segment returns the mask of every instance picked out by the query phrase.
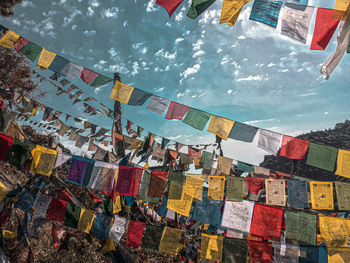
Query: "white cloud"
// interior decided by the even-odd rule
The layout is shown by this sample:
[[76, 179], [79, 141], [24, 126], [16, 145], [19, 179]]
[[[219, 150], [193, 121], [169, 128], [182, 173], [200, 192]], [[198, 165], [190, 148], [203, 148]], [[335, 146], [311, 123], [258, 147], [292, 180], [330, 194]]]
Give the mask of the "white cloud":
[[94, 11], [92, 7], [90, 6], [88, 7], [87, 16], [92, 17], [94, 15]]
[[112, 48], [108, 50], [108, 53], [113, 57], [115, 57], [118, 53], [115, 48]]
[[184, 13], [186, 9], [185, 7], [182, 7], [179, 13], [175, 16], [175, 20], [176, 22], [180, 22], [184, 17]]
[[102, 17], [111, 18], [117, 18], [119, 12], [119, 8], [117, 7], [113, 7], [111, 8], [105, 9], [101, 11], [101, 13]]
[[243, 40], [247, 38], [243, 35], [242, 35], [237, 38], [241, 40]]
[[177, 51], [174, 51], [174, 53], [171, 53], [167, 51], [165, 53], [163, 48], [159, 50], [155, 53], [155, 56], [160, 57], [164, 57], [166, 59], [170, 60], [174, 60], [176, 57]]
[[147, 4], [146, 11], [149, 12], [153, 12], [157, 10], [155, 7], [155, 4], [156, 0], [150, 0]]
[[157, 92], [162, 92], [165, 88], [166, 87], [161, 87], [159, 88], [155, 88], [154, 91]]
[[202, 50], [199, 50], [193, 54], [192, 58], [196, 58], [206, 53]]
[[184, 38], [182, 37], [178, 38], [175, 40], [176, 45], [177, 44], [180, 42], [184, 41]]
[[275, 64], [271, 62], [271, 63], [268, 64], [267, 67], [271, 67], [276, 65]]
[[96, 0], [91, 0], [90, 2], [91, 6], [96, 7], [97, 7], [101, 4]]
[[228, 57], [227, 55], [223, 57], [220, 64], [222, 65], [227, 63], [229, 60], [229, 55]]
[[95, 35], [96, 33], [96, 31], [94, 30], [89, 30], [91, 31], [85, 30], [83, 34], [89, 37]]
[[201, 47], [204, 43], [202, 39], [198, 39], [196, 43], [192, 45], [193, 47], [193, 51], [197, 51], [201, 49]]
[[139, 69], [140, 69], [138, 62], [134, 61], [136, 62], [133, 62], [132, 67], [132, 72], [131, 73], [133, 76], [139, 73]]
[[262, 75], [255, 75], [257, 76], [250, 75], [250, 76], [243, 78], [239, 78], [236, 80], [237, 82], [244, 81], [249, 81], [253, 80], [255, 81], [264, 80], [264, 76]]
[[180, 74], [182, 76], [185, 78], [186, 78], [191, 75], [196, 74], [200, 69], [200, 64], [196, 64], [192, 67], [190, 67], [185, 70], [185, 71]]

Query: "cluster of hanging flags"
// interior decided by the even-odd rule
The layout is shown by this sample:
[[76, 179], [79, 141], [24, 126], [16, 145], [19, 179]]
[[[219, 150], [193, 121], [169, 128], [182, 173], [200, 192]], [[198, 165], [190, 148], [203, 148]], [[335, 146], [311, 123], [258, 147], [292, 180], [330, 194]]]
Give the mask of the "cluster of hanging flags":
[[[100, 162], [73, 155], [67, 182], [95, 189], [109, 194], [113, 199], [112, 210], [114, 216], [85, 209], [71, 203], [25, 188], [17, 189], [13, 191], [20, 197], [14, 206], [26, 212], [34, 211], [36, 216], [48, 219], [90, 234], [99, 239], [113, 241], [119, 243], [123, 234], [127, 231], [127, 246], [173, 255], [178, 253], [181, 236], [185, 230], [167, 227], [151, 225], [131, 220], [116, 215], [121, 209], [120, 196], [131, 197], [140, 204], [144, 202], [156, 204], [158, 214], [171, 220], [175, 220], [175, 213], [189, 220], [189, 228], [197, 222], [204, 225], [200, 232], [201, 236], [200, 257], [221, 262], [236, 262], [237, 258], [254, 260], [263, 259], [267, 262], [298, 262], [299, 258], [304, 262], [327, 262], [327, 255], [329, 262], [346, 262], [350, 252], [347, 246], [350, 235], [350, 220], [346, 218], [334, 217], [334, 211], [350, 211], [350, 186], [346, 183], [291, 180], [256, 177], [244, 177], [207, 175], [208, 186], [204, 188], [205, 174], [186, 174], [182, 172], [154, 171], [149, 172], [144, 169]], [[30, 170], [35, 174], [50, 176], [56, 160], [56, 151], [41, 146], [19, 141], [14, 141], [9, 137], [1, 134], [0, 159], [22, 168], [30, 153], [32, 159]], [[2, 200], [14, 194], [0, 186]], [[333, 193], [334, 184], [336, 192], [335, 199]]]

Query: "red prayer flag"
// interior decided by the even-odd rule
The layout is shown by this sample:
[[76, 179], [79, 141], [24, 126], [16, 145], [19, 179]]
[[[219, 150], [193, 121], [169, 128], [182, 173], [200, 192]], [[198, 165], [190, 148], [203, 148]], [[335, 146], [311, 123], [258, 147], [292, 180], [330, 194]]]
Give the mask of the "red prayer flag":
[[184, 116], [187, 112], [189, 109], [189, 107], [175, 102], [171, 101], [166, 115], [165, 118], [169, 120], [172, 119], [182, 120]]
[[178, 7], [184, 0], [157, 0], [156, 3], [158, 5], [166, 9], [169, 15], [170, 18], [172, 15]]
[[63, 189], [64, 190], [59, 191], [58, 195], [58, 199], [68, 202], [71, 202], [72, 196], [67, 190]]
[[188, 147], [188, 157], [191, 158], [200, 158], [201, 156], [201, 150], [192, 148], [193, 147]]
[[333, 16], [333, 9], [331, 9], [317, 8], [317, 13], [314, 32], [312, 42], [310, 48], [310, 50], [325, 50], [333, 35], [339, 23], [339, 20], [334, 19]]
[[65, 237], [65, 233], [66, 231], [62, 228], [53, 223], [52, 222], [51, 238], [52, 236], [53, 243], [53, 247], [55, 248], [60, 247]]
[[136, 248], [140, 247], [141, 242], [144, 230], [146, 224], [142, 222], [133, 221], [131, 220], [128, 225], [127, 240], [126, 244], [127, 246]]
[[53, 198], [50, 203], [48, 211], [46, 216], [48, 220], [63, 222], [64, 220], [65, 213], [66, 209], [66, 206], [67, 202], [54, 198]]
[[301, 159], [305, 158], [309, 145], [309, 141], [304, 140], [289, 136], [285, 135], [283, 135], [281, 148], [280, 155], [291, 159]]
[[249, 246], [249, 256], [250, 262], [257, 262], [262, 263], [273, 262], [273, 252], [272, 243], [268, 242], [265, 242], [248, 240]]
[[152, 170], [151, 175], [150, 183], [148, 191], [148, 196], [151, 197], [160, 198], [163, 192], [165, 187], [166, 181], [168, 174], [168, 172], [158, 171], [153, 171]]
[[86, 84], [90, 84], [99, 74], [88, 69], [84, 68], [83, 69], [81, 73], [81, 77], [80, 77]]
[[0, 160], [5, 161], [9, 150], [12, 144], [13, 144], [13, 140], [12, 137], [8, 136], [4, 134], [0, 133]]
[[246, 180], [249, 192], [253, 193], [257, 195], [259, 191], [259, 190], [264, 189], [264, 180], [265, 179], [261, 178], [245, 177], [245, 181]]
[[252, 222], [250, 232], [252, 236], [260, 237], [264, 239], [269, 240], [280, 241], [282, 225], [283, 217], [284, 213], [282, 208], [258, 204], [255, 204]]
[[143, 173], [143, 169], [139, 168], [136, 168], [134, 176], [133, 192], [132, 195], [136, 198], [137, 198], [139, 194], [140, 185]]
[[14, 47], [18, 53], [21, 53], [21, 49], [25, 47], [29, 42], [30, 44], [30, 41], [22, 37], [20, 37], [16, 42], [14, 46]]
[[133, 195], [134, 184], [134, 180], [135, 172], [137, 168], [132, 167], [120, 166], [119, 167], [118, 172], [118, 176], [116, 186], [116, 193], [122, 195], [129, 195], [127, 196]]

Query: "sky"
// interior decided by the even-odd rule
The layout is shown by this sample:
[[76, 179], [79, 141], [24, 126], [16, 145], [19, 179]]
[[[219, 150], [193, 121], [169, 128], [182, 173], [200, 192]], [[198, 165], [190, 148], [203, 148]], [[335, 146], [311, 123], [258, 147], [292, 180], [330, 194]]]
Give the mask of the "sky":
[[[40, 0], [30, 1], [24, 0], [22, 4], [15, 7], [15, 15], [9, 18], [0, 17], [1, 23], [29, 40], [74, 62], [113, 78], [113, 72], [119, 72], [123, 82], [156, 95], [217, 115], [267, 129], [294, 136], [313, 130], [321, 130], [331, 128], [350, 117], [349, 110], [350, 93], [348, 92], [350, 56], [346, 54], [328, 81], [324, 80], [319, 72], [321, 66], [337, 47], [335, 35], [325, 51], [310, 51], [310, 46], [316, 14], [316, 9], [310, 25], [307, 44], [302, 44], [280, 34], [280, 19], [276, 29], [249, 19], [253, 0], [243, 8], [236, 24], [232, 27], [224, 24], [219, 24], [222, 0], [218, 0], [205, 12], [195, 20], [189, 18], [185, 15], [192, 0], [185, 0], [170, 19], [164, 8], [155, 4], [155, 0], [103, 0]], [[123, 116], [151, 132], [187, 144], [210, 143], [215, 141], [215, 136], [205, 131], [199, 131], [179, 121], [169, 121], [158, 115], [145, 109], [146, 104], [141, 107], [122, 105]], [[39, 99], [60, 110], [108, 128], [112, 126], [111, 120], [107, 118], [84, 116], [82, 104], [71, 105], [71, 101], [64, 95], [58, 97], [54, 95], [56, 91], [51, 85], [40, 86], [48, 95]], [[223, 143], [224, 155], [249, 163], [258, 164], [266, 153], [251, 143], [238, 142], [230, 139]], [[110, 83], [96, 90], [78, 81], [74, 84], [112, 109], [114, 101], [108, 98], [114, 84]], [[329, 8], [334, 6], [334, 1], [309, 1], [310, 6]], [[46, 69], [42, 74], [49, 76], [53, 73]], [[69, 146], [74, 143], [65, 141]]]

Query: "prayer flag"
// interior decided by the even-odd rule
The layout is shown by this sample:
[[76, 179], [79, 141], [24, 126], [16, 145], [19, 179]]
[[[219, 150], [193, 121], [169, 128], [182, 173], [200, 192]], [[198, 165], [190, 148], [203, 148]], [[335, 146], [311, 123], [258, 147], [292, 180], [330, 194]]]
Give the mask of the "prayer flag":
[[185, 185], [183, 187], [182, 195], [180, 200], [174, 200], [168, 199], [167, 206], [167, 208], [172, 210], [184, 216], [188, 217], [189, 215], [192, 204], [193, 199], [191, 191], [194, 189], [189, 187]]
[[261, 174], [266, 176], [270, 176], [270, 169], [264, 168], [265, 167], [254, 166], [254, 173], [257, 174]]
[[148, 197], [148, 192], [150, 183], [151, 175], [149, 172], [145, 171], [142, 176], [139, 192], [138, 199], [148, 203], [154, 203], [158, 202], [159, 198], [156, 198]]
[[110, 228], [112, 219], [112, 217], [108, 216], [105, 214], [100, 213], [96, 213], [94, 222], [93, 227], [91, 230], [91, 234], [95, 237], [102, 240], [107, 240], [108, 238]]
[[214, 158], [214, 154], [209, 152], [203, 151], [202, 154], [201, 158], [200, 163], [203, 167], [204, 169], [209, 170], [212, 168], [212, 163]]
[[189, 109], [183, 120], [183, 122], [197, 129], [202, 130], [203, 130], [209, 120], [209, 119], [211, 115], [210, 114], [203, 111], [191, 108], [189, 108]]
[[83, 67], [79, 65], [72, 62], [68, 62], [68, 64], [64, 66], [62, 70], [59, 72], [63, 75], [64, 75], [70, 79], [74, 80], [78, 77], [80, 77], [83, 69]]
[[33, 143], [21, 141], [14, 138], [14, 142], [11, 146], [7, 154], [7, 162], [21, 169], [28, 158], [31, 151], [34, 147]]
[[168, 172], [160, 171], [152, 171], [151, 173], [150, 186], [149, 184], [148, 195], [150, 197], [155, 197], [160, 198], [164, 190], [166, 181], [168, 174]]
[[193, 148], [189, 146], [188, 147], [188, 157], [191, 158], [201, 158], [201, 150]]
[[[133, 195], [134, 190], [135, 176], [137, 173], [139, 178], [140, 174], [141, 176], [143, 170], [140, 168], [129, 167], [123, 166], [119, 166], [117, 178], [117, 180], [115, 192], [118, 194], [125, 195], [129, 195], [127, 196]], [[138, 186], [139, 184], [140, 180], [139, 182], [138, 180]], [[138, 195], [138, 190], [137, 193]]]
[[312, 42], [310, 48], [310, 50], [325, 50], [338, 26], [339, 22], [339, 20], [333, 18], [332, 14], [333, 14], [334, 10], [330, 9], [318, 8], [316, 18], [315, 25]]
[[45, 217], [50, 204], [52, 199], [52, 197], [44, 194], [38, 194], [35, 201], [33, 208], [35, 212], [36, 217]]
[[10, 149], [12, 144], [13, 144], [13, 138], [4, 134], [0, 133], [0, 150], [1, 148], [0, 155], [0, 160], [5, 161], [7, 157], [7, 155]]
[[56, 55], [53, 60], [49, 67], [49, 69], [60, 74], [63, 69], [70, 61], [58, 55]]
[[93, 225], [94, 220], [95, 216], [95, 212], [92, 210], [81, 208], [81, 211], [79, 220], [77, 228], [78, 230], [86, 233], [89, 234]]
[[216, 135], [225, 140], [227, 140], [228, 137], [233, 126], [235, 122], [235, 121], [220, 117], [213, 115], [212, 114], [208, 128], [208, 131]]
[[102, 75], [98, 75], [90, 84], [90, 86], [97, 88], [104, 85], [105, 84], [109, 82], [113, 81], [113, 80], [107, 77]]
[[67, 202], [54, 198], [52, 198], [52, 199], [49, 206], [46, 217], [48, 220], [57, 221], [63, 223], [65, 214], [66, 212], [66, 208]]
[[31, 154], [33, 158], [30, 169], [32, 173], [45, 175], [49, 177], [51, 173], [55, 163], [57, 152], [54, 150], [43, 147], [39, 145], [35, 145], [37, 146], [31, 151]]
[[254, 208], [254, 215], [252, 221], [250, 232], [251, 236], [259, 237], [268, 240], [280, 241], [282, 227], [283, 215], [284, 217], [283, 209], [275, 207], [258, 204], [256, 204]]
[[146, 225], [142, 238], [141, 243], [141, 248], [155, 252], [158, 252], [160, 243], [161, 241], [163, 231], [163, 227], [154, 225]]
[[203, 197], [202, 201], [196, 201], [194, 204], [194, 209], [192, 217], [192, 221], [193, 220], [206, 224], [209, 224], [213, 226], [219, 227], [220, 225], [220, 218], [222, 202], [221, 200], [213, 200], [208, 197], [208, 192], [207, 190], [203, 190]]
[[349, 211], [350, 209], [350, 184], [348, 183], [335, 182], [336, 193], [337, 199], [338, 209], [341, 210], [345, 210]]
[[176, 255], [177, 253], [178, 248], [183, 230], [169, 227], [165, 227], [163, 232], [162, 235], [159, 247], [159, 253], [163, 254], [172, 255]]
[[272, 27], [276, 28], [279, 16], [280, 10], [282, 5], [282, 1], [266, 0], [255, 0], [252, 9], [249, 19], [257, 21], [263, 23]]
[[336, 0], [335, 3], [333, 10], [334, 9], [333, 17], [340, 16], [344, 18], [342, 19], [346, 19], [347, 17], [347, 15], [343, 15], [347, 10], [349, 6], [349, 2], [346, 0]]
[[260, 190], [263, 189], [264, 189], [264, 180], [263, 178], [259, 178], [245, 177], [249, 191], [249, 192], [254, 194], [257, 195]]
[[21, 49], [23, 49], [29, 42], [30, 44], [30, 41], [22, 37], [19, 37], [17, 41], [15, 42], [14, 47], [15, 48], [17, 52], [21, 54]]
[[118, 168], [118, 165], [97, 161], [96, 160], [92, 169], [91, 176], [89, 182], [87, 186], [90, 188], [93, 188], [97, 190], [104, 191], [109, 193], [112, 192], [115, 179]]
[[146, 108], [146, 109], [151, 111], [162, 116], [165, 112], [169, 104], [169, 101], [161, 97], [159, 97], [154, 95], [153, 94], [149, 103]]
[[[336, 174], [342, 176], [349, 178], [350, 178], [350, 151], [340, 149], [338, 150], [337, 167]], [[349, 18], [348, 20], [350, 20]]]
[[222, 260], [223, 241], [223, 237], [222, 236], [202, 234], [201, 239], [201, 257], [202, 259], [206, 258], [207, 259], [216, 261], [221, 262]]
[[94, 161], [90, 159], [77, 156], [72, 156], [72, 163], [70, 169], [69, 176], [67, 181], [74, 184], [87, 186], [90, 179], [92, 169], [94, 165]]
[[66, 226], [77, 229], [76, 228], [78, 227], [78, 224], [80, 216], [81, 211], [81, 207], [77, 206], [72, 203], [67, 203], [66, 208], [66, 210], [63, 223]]
[[345, 263], [350, 262], [350, 248], [346, 247], [347, 248], [329, 248], [328, 251], [328, 263]]
[[181, 183], [174, 181], [170, 181], [170, 183], [168, 193], [168, 199], [175, 200], [180, 200], [182, 195], [183, 187], [183, 183]]
[[222, 218], [221, 227], [237, 231], [240, 233], [248, 234], [250, 231], [254, 207], [254, 202], [244, 200], [240, 202], [225, 201], [225, 204]]
[[299, 263], [299, 247], [295, 245], [280, 243], [273, 243], [275, 262], [282, 262], [295, 263]]
[[218, 156], [218, 158], [217, 171], [223, 174], [224, 175], [230, 175], [231, 171], [232, 163], [233, 160], [229, 158], [222, 156]]
[[243, 193], [244, 183], [244, 179], [240, 177], [229, 176], [228, 178], [227, 176], [227, 185], [226, 200], [231, 201], [241, 202], [243, 199]]
[[208, 195], [211, 199], [216, 200], [223, 200], [224, 193], [225, 187], [225, 176], [209, 176], [209, 181], [208, 186], [209, 184], [208, 191]]
[[248, 240], [249, 246], [249, 259], [251, 263], [262, 262], [266, 263], [271, 262], [273, 262], [273, 252], [272, 243], [268, 242], [264, 242], [258, 241]]
[[186, 113], [188, 112], [189, 108], [189, 107], [175, 102], [171, 101], [169, 105], [167, 113], [165, 117], [165, 119], [169, 119], [167, 120], [173, 119], [182, 120]]
[[265, 179], [266, 198], [266, 202], [268, 205], [285, 206], [286, 199], [285, 196], [285, 180], [281, 179]]
[[33, 206], [36, 199], [36, 192], [28, 189], [27, 188], [23, 188], [25, 189], [22, 189], [19, 199], [15, 204], [15, 207], [20, 209], [26, 212], [30, 212], [31, 211]]
[[15, 44], [17, 40], [18, 40], [20, 36], [18, 34], [11, 30], [8, 30], [4, 36], [0, 39], [0, 46], [10, 49], [15, 47]]
[[239, 171], [248, 172], [248, 173], [250, 172], [254, 172], [254, 166], [243, 162], [237, 161], [237, 168]]
[[128, 102], [128, 105], [139, 106], [143, 105], [145, 102], [152, 94], [146, 92], [142, 90], [135, 88], [134, 88], [130, 98]]
[[304, 140], [285, 135], [283, 135], [281, 148], [280, 155], [291, 159], [304, 159], [306, 155], [309, 145], [309, 141]]
[[252, 142], [258, 130], [258, 128], [242, 123], [236, 121], [233, 126], [228, 138], [230, 138], [236, 140], [247, 142]]
[[350, 220], [345, 218], [331, 217], [320, 215], [319, 218], [319, 228], [322, 240], [325, 245], [329, 248], [346, 247], [349, 239], [350, 231]]
[[315, 246], [300, 246], [299, 249], [299, 257], [300, 263], [312, 263], [316, 262], [321, 263], [328, 263], [327, 254], [327, 249], [324, 245], [322, 246], [317, 247]]
[[193, 163], [193, 159], [192, 158], [188, 158], [190, 157], [186, 154], [182, 153], [180, 153], [180, 164], [184, 165], [188, 165]]
[[127, 246], [136, 248], [140, 247], [143, 234], [145, 227], [146, 224], [142, 222], [138, 222], [136, 221], [130, 220], [128, 224], [127, 240], [126, 244]]
[[134, 88], [128, 85], [122, 83], [118, 81], [116, 81], [114, 85], [113, 89], [110, 95], [110, 99], [116, 100], [122, 103], [127, 104], [129, 104], [128, 103], [133, 92]]
[[334, 171], [334, 167], [336, 160], [338, 152], [338, 149], [334, 147], [330, 146], [322, 145], [311, 142], [310, 142], [308, 154], [306, 162], [306, 164], [326, 170], [332, 172]]
[[49, 67], [55, 58], [56, 56], [56, 54], [47, 50], [44, 48], [43, 47], [41, 54], [39, 58], [38, 65], [44, 68], [49, 68]]
[[312, 209], [332, 210], [334, 209], [333, 198], [333, 187], [332, 182], [322, 182], [312, 181], [308, 184], [310, 184], [310, 189], [311, 199]]
[[188, 188], [192, 188], [194, 189], [190, 191], [188, 191], [192, 193], [193, 190], [193, 198], [197, 200], [202, 201], [202, 196], [204, 179], [204, 175], [196, 174], [186, 174], [186, 179], [185, 184]]
[[247, 262], [248, 252], [248, 244], [246, 240], [242, 239], [238, 239], [228, 238], [224, 237], [223, 244], [223, 262], [228, 263], [242, 263]]
[[288, 194], [288, 202], [290, 207], [295, 208], [308, 208], [310, 207], [308, 199], [308, 194], [307, 183], [306, 181], [290, 180], [288, 178], [287, 182]]
[[172, 15], [178, 7], [184, 0], [157, 0], [156, 3], [158, 5], [164, 8], [168, 13], [170, 18]]
[[286, 4], [283, 10], [282, 25], [281, 30], [281, 34], [289, 37], [293, 39], [301, 42], [305, 44], [307, 40], [308, 31], [310, 22], [314, 12], [314, 7], [308, 6], [307, 7], [295, 4]]
[[[259, 136], [258, 143], [258, 147], [266, 151], [271, 154], [276, 155], [280, 147], [281, 140], [282, 138], [282, 134], [279, 134], [271, 131], [259, 129]], [[259, 1], [261, 0], [257, 0]]]
[[114, 221], [109, 234], [110, 238], [116, 242], [117, 243], [119, 243], [126, 229], [126, 226], [127, 222], [126, 218], [115, 216]]
[[285, 212], [285, 222], [286, 226], [285, 233], [286, 242], [294, 244], [311, 245], [316, 245], [317, 223], [317, 215], [309, 213], [298, 211], [299, 212], [287, 210]]
[[234, 26], [235, 23], [244, 5], [250, 1], [251, 0], [223, 0], [222, 9], [221, 11], [220, 24], [223, 23], [228, 23], [229, 26]]
[[99, 74], [86, 68], [83, 68], [80, 76], [81, 80], [85, 82], [86, 84], [90, 84]]
[[197, 18], [200, 14], [201, 14], [212, 5], [215, 1], [216, 0], [192, 0], [192, 3], [188, 11], [187, 16], [193, 19]]

